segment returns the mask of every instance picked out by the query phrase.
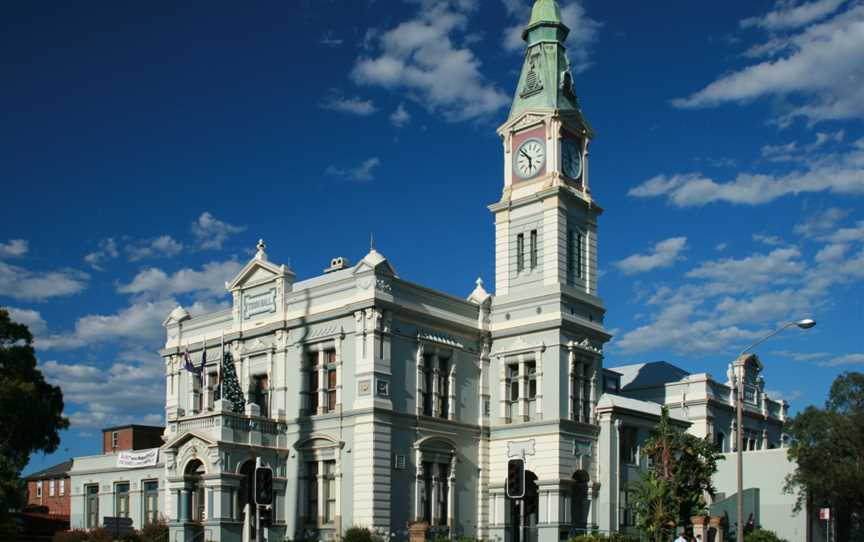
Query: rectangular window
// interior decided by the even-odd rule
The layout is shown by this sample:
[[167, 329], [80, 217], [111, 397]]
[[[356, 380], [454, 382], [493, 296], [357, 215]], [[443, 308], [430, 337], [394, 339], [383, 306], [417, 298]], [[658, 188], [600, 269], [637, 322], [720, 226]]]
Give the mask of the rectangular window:
[[528, 387], [527, 391], [528, 407], [528, 419], [535, 419], [536, 409], [536, 400], [538, 391], [537, 388], [537, 375], [536, 364], [534, 361], [526, 363], [526, 368], [528, 376]]
[[158, 521], [158, 481], [144, 481], [143, 486], [144, 512], [144, 523], [154, 523]]
[[89, 530], [99, 526], [99, 512], [98, 485], [89, 485], [85, 487], [85, 504], [86, 526]]
[[424, 355], [423, 375], [424, 379], [423, 414], [429, 416], [433, 416], [433, 373], [432, 364], [434, 359], [432, 355]]
[[439, 358], [438, 386], [439, 394], [439, 401], [440, 407], [438, 412], [438, 416], [444, 418], [448, 418], [449, 402], [449, 368], [449, 360], [445, 358]]
[[48, 484], [49, 490], [49, 497], [54, 497], [55, 495], [55, 480], [51, 479]]
[[337, 391], [337, 374], [336, 369], [329, 369], [327, 372], [327, 386], [326, 390], [327, 402], [327, 411], [334, 411], [336, 407]]
[[42, 481], [40, 480], [36, 482], [36, 497], [41, 499], [42, 495]]
[[129, 483], [119, 483], [115, 485], [115, 516], [124, 518], [129, 517]]
[[326, 496], [325, 516], [324, 520], [326, 524], [331, 524], [335, 521], [336, 513], [336, 501], [337, 497], [336, 486], [335, 465], [335, 461], [324, 461], [325, 481], [324, 485]]
[[318, 511], [318, 462], [309, 462], [307, 465], [307, 492], [308, 496], [307, 509], [307, 523], [313, 525], [317, 525]]
[[254, 401], [260, 408], [260, 415], [263, 417], [269, 417], [269, 380], [267, 375], [256, 375], [253, 377], [254, 385], [253, 383], [254, 389], [253, 395]]
[[119, 441], [119, 434], [117, 431], [113, 431], [111, 436], [112, 440], [112, 449], [116, 449], [118, 447]]
[[575, 281], [575, 269], [576, 265], [575, 260], [575, 247], [574, 232], [568, 229], [566, 236], [566, 283], [569, 285], [573, 285]]
[[506, 380], [508, 399], [508, 417], [512, 419], [518, 414], [518, 402], [520, 397], [519, 380], [519, 368], [518, 364], [511, 364], [507, 366], [507, 382]]
[[582, 233], [577, 233], [576, 246], [576, 276], [582, 279], [583, 275], [583, 269], [584, 265], [583, 261], [584, 247], [584, 237]]
[[622, 463], [627, 464], [638, 464], [638, 431], [636, 427], [622, 426], [620, 434], [621, 441], [620, 446], [620, 458]]
[[319, 406], [319, 372], [313, 365], [309, 373], [309, 414], [312, 415], [316, 414]]
[[65, 492], [65, 479], [61, 479], [60, 481], [59, 479], [59, 494], [60, 496], [64, 496]]
[[536, 268], [538, 264], [538, 241], [537, 230], [531, 230], [530, 235], [530, 267], [532, 270]]
[[524, 234], [521, 233], [517, 235], [517, 272], [520, 272], [524, 270]]

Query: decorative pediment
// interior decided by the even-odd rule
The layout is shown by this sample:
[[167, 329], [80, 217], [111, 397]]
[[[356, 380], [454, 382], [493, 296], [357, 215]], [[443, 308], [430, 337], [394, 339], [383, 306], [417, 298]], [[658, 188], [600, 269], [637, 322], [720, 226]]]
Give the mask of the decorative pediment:
[[353, 267], [352, 274], [356, 275], [371, 271], [378, 275], [385, 275], [394, 277], [398, 276], [395, 269], [385, 257], [379, 253], [374, 248], [359, 262]]
[[232, 281], [226, 282], [226, 289], [231, 292], [266, 283], [278, 279], [286, 279], [289, 284], [293, 282], [295, 275], [286, 265], [277, 265], [268, 261], [264, 248], [263, 240], [259, 240], [258, 250], [255, 256], [249, 261]]

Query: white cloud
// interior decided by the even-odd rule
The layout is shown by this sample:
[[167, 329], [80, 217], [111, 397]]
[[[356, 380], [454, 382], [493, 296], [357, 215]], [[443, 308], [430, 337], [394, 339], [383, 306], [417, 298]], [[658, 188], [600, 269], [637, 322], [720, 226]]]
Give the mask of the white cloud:
[[802, 236], [810, 238], [819, 236], [829, 231], [834, 229], [836, 224], [842, 220], [849, 214], [849, 210], [832, 207], [827, 209], [810, 212], [805, 221], [795, 226], [794, 231]]
[[140, 360], [126, 359], [120, 360], [105, 368], [85, 363], [61, 363], [53, 360], [40, 364], [40, 368], [48, 381], [61, 387], [68, 410], [76, 410], [69, 415], [73, 429], [97, 428], [126, 423], [161, 424], [165, 395], [164, 365], [158, 356], [152, 355]]
[[728, 247], [728, 243], [724, 242], [720, 242], [722, 243], [718, 243], [715, 247], [715, 250], [719, 252], [725, 251]]
[[787, 30], [804, 26], [824, 18], [837, 10], [847, 0], [819, 0], [799, 4], [793, 1], [782, 0], [776, 3], [778, 8], [760, 17], [753, 17], [742, 20], [740, 25], [744, 28], [760, 27], [770, 31]]
[[340, 46], [344, 43], [344, 39], [336, 37], [332, 31], [327, 31], [324, 35], [319, 42], [323, 45], [330, 47], [336, 47]]
[[476, 9], [477, 2], [437, 0], [421, 1], [419, 11], [415, 18], [402, 22], [392, 29], [370, 37], [371, 54], [364, 54], [356, 60], [351, 76], [355, 83], [368, 86], [375, 86], [399, 92], [431, 111], [438, 112], [451, 121], [471, 120], [496, 112], [509, 102], [508, 97], [484, 78], [480, 71], [481, 63], [472, 50], [467, 47], [466, 33], [469, 13]]
[[4, 296], [19, 300], [40, 301], [55, 297], [65, 296], [75, 294], [86, 288], [89, 275], [81, 271], [70, 269], [43, 272], [39, 271], [32, 271], [0, 261], [0, 296]]
[[721, 283], [739, 283], [746, 282], [753, 284], [775, 283], [784, 277], [800, 275], [805, 270], [805, 265], [800, 259], [800, 251], [794, 247], [776, 249], [767, 254], [756, 254], [740, 259], [729, 258], [704, 262], [686, 273], [687, 278], [707, 279]]
[[831, 244], [824, 247], [818, 251], [814, 258], [816, 262], [821, 263], [840, 260], [845, 254], [849, 247], [844, 244]]
[[864, 196], [864, 150], [857, 145], [844, 152], [830, 154], [822, 158], [805, 162], [803, 168], [782, 175], [747, 173], [739, 173], [734, 179], [727, 181], [717, 181], [700, 173], [658, 175], [631, 189], [627, 195], [634, 197], [665, 197], [668, 202], [679, 207], [701, 206], [712, 202], [725, 202], [734, 204], [755, 205], [767, 203], [788, 195], [825, 192], [848, 195]]
[[831, 354], [824, 352], [818, 352], [808, 353], [784, 350], [779, 351], [774, 351], [772, 354], [779, 356], [790, 358], [797, 362], [801, 362], [812, 361], [826, 358], [831, 356]]
[[245, 230], [245, 226], [237, 226], [226, 223], [217, 219], [209, 212], [203, 212], [197, 220], [191, 226], [192, 232], [198, 241], [202, 249], [221, 249], [223, 244], [230, 236]]
[[371, 100], [365, 100], [359, 97], [345, 97], [334, 94], [324, 99], [321, 104], [322, 108], [335, 111], [352, 114], [359, 116], [369, 116], [377, 112], [377, 109]]
[[129, 284], [120, 284], [117, 289], [119, 293], [138, 294], [154, 294], [158, 296], [168, 296], [200, 291], [206, 291], [216, 296], [225, 296], [225, 282], [234, 278], [244, 265], [234, 259], [221, 262], [211, 262], [206, 264], [199, 270], [184, 268], [170, 275], [161, 269], [153, 267], [140, 271]]
[[[864, 48], [864, 4], [850, 3], [849, 8], [820, 23], [810, 25], [798, 32], [790, 35], [773, 36], [762, 46], [751, 49], [750, 55], [764, 55], [770, 58], [722, 76], [689, 97], [673, 100], [673, 105], [680, 108], [697, 108], [710, 107], [729, 102], [742, 103], [761, 97], [770, 96], [782, 98], [787, 104], [777, 120], [782, 125], [800, 117], [812, 122], [836, 119], [861, 119], [864, 115], [864, 65], [861, 61], [861, 52]], [[817, 20], [818, 9], [804, 15], [805, 5], [791, 10], [781, 9], [787, 16], [797, 12], [797, 17], [790, 17], [770, 23], [763, 19], [763, 24], [774, 24], [786, 29]], [[806, 6], [822, 8], [821, 15], [833, 12], [833, 2], [823, 0]]]
[[802, 397], [804, 393], [797, 389], [786, 392], [780, 390], [770, 389], [765, 391], [766, 395], [772, 399], [777, 400], [783, 400], [787, 402], [792, 402]]
[[766, 145], [761, 148], [761, 153], [763, 157], [772, 162], [801, 162], [811, 159], [813, 154], [825, 145], [829, 143], [842, 143], [845, 137], [845, 130], [840, 130], [832, 133], [824, 132], [817, 132], [815, 141], [807, 145], [799, 146], [797, 141], [793, 141], [785, 144], [771, 145]]
[[864, 241], [864, 221], [858, 221], [854, 227], [841, 228], [830, 234], [824, 236], [826, 239], [834, 243], [857, 242]]
[[613, 264], [626, 275], [650, 271], [659, 268], [664, 268], [672, 266], [676, 260], [681, 259], [680, 253], [686, 248], [687, 237], [675, 237], [656, 243], [649, 254], [635, 254], [621, 260]]
[[[164, 343], [165, 335], [161, 323], [179, 303], [173, 298], [163, 298], [156, 300], [137, 299], [128, 306], [112, 314], [91, 314], [78, 318], [72, 331], [37, 338], [36, 347], [41, 350], [68, 350], [101, 344], [123, 344], [133, 351], [153, 351]], [[216, 302], [205, 300], [199, 300], [186, 308], [190, 313], [199, 314], [221, 309], [227, 307], [227, 302]]]
[[347, 168], [343, 168], [332, 165], [326, 167], [325, 174], [330, 176], [342, 178], [355, 181], [369, 181], [374, 179], [374, 170], [381, 164], [381, 160], [376, 157], [372, 157], [363, 161], [362, 163], [354, 167]]
[[851, 354], [847, 354], [835, 357], [829, 360], [819, 363], [820, 366], [830, 367], [834, 367], [846, 365], [864, 365], [864, 353], [853, 353]]
[[103, 265], [109, 260], [117, 258], [119, 253], [116, 241], [114, 238], [108, 238], [100, 241], [97, 250], [88, 254], [84, 258], [85, 262], [89, 264], [94, 269], [100, 271], [104, 270]]
[[40, 312], [35, 310], [22, 308], [10, 307], [4, 307], [9, 313], [11, 320], [21, 324], [25, 324], [34, 336], [45, 333], [47, 329], [47, 325]]
[[760, 243], [771, 246], [778, 246], [786, 243], [780, 237], [773, 235], [757, 234], [753, 234], [752, 237], [753, 240]]
[[129, 261], [136, 261], [147, 258], [171, 257], [181, 252], [183, 248], [183, 244], [175, 240], [169, 235], [163, 235], [154, 239], [140, 242], [128, 245], [125, 249], [128, 255]]
[[391, 124], [397, 128], [401, 128], [408, 124], [411, 120], [411, 116], [405, 108], [404, 104], [400, 103], [396, 110], [394, 110], [389, 117]]
[[[686, 355], [725, 352], [731, 356], [750, 342], [772, 331], [781, 323], [795, 320], [815, 313], [830, 300], [830, 289], [836, 285], [864, 278], [864, 249], [856, 254], [843, 254], [829, 260], [807, 262], [797, 247], [784, 247], [739, 258], [715, 259], [698, 264], [672, 285], [658, 285], [652, 294], [636, 296], [638, 301], [645, 303], [649, 315], [640, 319], [640, 325], [619, 335], [610, 345], [612, 351], [628, 354], [649, 351], [673, 351]], [[794, 330], [783, 335], [794, 335]]]
[[12, 239], [5, 243], [0, 243], [0, 258], [13, 257], [20, 257], [27, 253], [29, 249], [27, 240], [21, 239]]
[[[558, 2], [561, 6], [561, 16], [563, 23], [571, 29], [566, 43], [572, 71], [576, 74], [581, 73], [589, 68], [593, 64], [590, 57], [591, 47], [596, 40], [602, 24], [588, 16], [581, 1], [573, 0], [566, 2]], [[522, 32], [529, 20], [530, 14], [530, 7], [528, 3], [511, 0], [502, 0], [508, 12], [514, 20], [514, 25], [505, 28], [503, 43], [505, 49], [514, 52], [522, 52], [526, 45], [522, 38]]]

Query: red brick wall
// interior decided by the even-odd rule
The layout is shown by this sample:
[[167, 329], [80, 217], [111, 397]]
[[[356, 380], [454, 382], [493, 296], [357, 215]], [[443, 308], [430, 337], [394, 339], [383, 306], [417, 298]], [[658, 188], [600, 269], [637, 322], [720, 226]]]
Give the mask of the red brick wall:
[[[70, 504], [71, 482], [70, 478], [56, 478], [55, 483], [54, 497], [50, 496], [50, 479], [41, 480], [42, 490], [41, 498], [37, 496], [37, 485], [40, 481], [28, 480], [27, 485], [28, 504], [39, 505], [48, 507], [48, 513], [53, 514], [68, 516], [70, 515]], [[61, 483], [65, 485], [64, 494], [60, 496], [60, 487]]]
[[[124, 428], [113, 431], [103, 431], [103, 453], [110, 453], [114, 451], [125, 450], [132, 450], [133, 438], [132, 428]], [[112, 447], [112, 434], [116, 432], [118, 436], [116, 448]]]

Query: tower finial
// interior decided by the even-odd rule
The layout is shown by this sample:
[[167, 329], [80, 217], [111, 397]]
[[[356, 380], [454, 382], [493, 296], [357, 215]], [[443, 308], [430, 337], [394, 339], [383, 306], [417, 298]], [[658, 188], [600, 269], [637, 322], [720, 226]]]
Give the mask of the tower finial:
[[372, 232], [370, 232], [370, 252], [374, 252], [375, 250], [374, 237], [374, 233]]
[[257, 252], [255, 258], [259, 260], [266, 260], [267, 256], [264, 250], [267, 247], [263, 239], [259, 239], [259, 240], [256, 246]]

